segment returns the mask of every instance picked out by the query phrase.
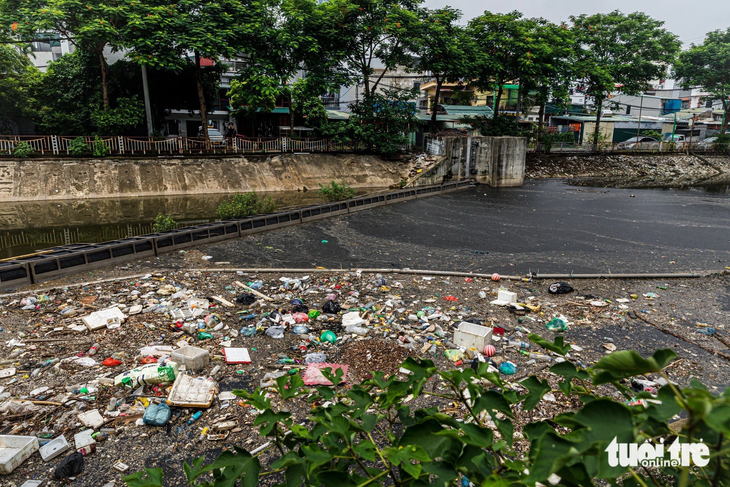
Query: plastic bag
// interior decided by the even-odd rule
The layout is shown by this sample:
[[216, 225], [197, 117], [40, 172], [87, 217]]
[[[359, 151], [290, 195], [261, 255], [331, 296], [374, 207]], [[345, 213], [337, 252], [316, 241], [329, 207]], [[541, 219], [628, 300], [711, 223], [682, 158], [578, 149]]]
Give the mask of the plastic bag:
[[309, 315], [303, 312], [297, 312], [292, 315], [293, 320], [294, 319], [295, 323], [305, 323], [309, 321]]
[[168, 361], [160, 364], [150, 364], [141, 366], [116, 376], [114, 380], [116, 387], [126, 386], [135, 389], [141, 386], [146, 385], [168, 384], [174, 382], [179, 368], [178, 364], [172, 361]]
[[366, 321], [360, 317], [358, 312], [350, 312], [343, 315], [342, 322], [343, 327], [359, 326], [360, 325], [366, 324]]
[[84, 463], [83, 454], [76, 452], [61, 460], [60, 463], [54, 472], [54, 478], [58, 480], [70, 477], [75, 477], [84, 471]]
[[143, 418], [143, 423], [147, 425], [156, 426], [164, 426], [169, 420], [171, 416], [171, 411], [168, 405], [161, 402], [161, 404], [151, 404], [145, 411]]
[[236, 298], [236, 304], [247, 306], [253, 304], [257, 299], [257, 298], [254, 294], [250, 293], [243, 293]]
[[554, 294], [566, 294], [571, 292], [574, 290], [570, 284], [563, 282], [557, 282], [549, 285], [549, 290], [548, 288], [549, 293]]
[[306, 305], [302, 304], [298, 304], [292, 307], [292, 313], [305, 313], [305, 314], [309, 312], [309, 309]]
[[276, 339], [285, 337], [284, 336], [285, 326], [277, 325], [275, 325], [270, 327], [265, 331], [266, 335]]
[[341, 309], [340, 305], [332, 300], [327, 300], [324, 304], [322, 308], [322, 312], [329, 314], [335, 314], [339, 313]]

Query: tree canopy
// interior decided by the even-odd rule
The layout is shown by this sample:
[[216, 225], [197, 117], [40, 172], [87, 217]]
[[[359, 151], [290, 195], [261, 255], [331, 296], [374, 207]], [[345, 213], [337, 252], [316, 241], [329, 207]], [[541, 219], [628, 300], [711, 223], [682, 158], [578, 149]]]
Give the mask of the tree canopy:
[[681, 46], [677, 36], [663, 28], [664, 23], [641, 12], [625, 14], [617, 10], [607, 14], [582, 15], [571, 17], [575, 39], [575, 79], [587, 87], [587, 94], [594, 98], [597, 113], [593, 144], [597, 144], [603, 104], [612, 91], [619, 90], [627, 94], [636, 94], [647, 88], [650, 80], [665, 77]]
[[680, 53], [677, 62], [674, 67], [674, 76], [681, 79], [685, 87], [703, 87], [709, 94], [711, 99], [721, 101], [725, 113], [721, 130], [722, 135], [726, 133], [728, 125], [730, 109], [730, 27], [726, 31], [718, 30], [708, 33], [703, 43], [698, 45], [692, 44], [689, 49]]

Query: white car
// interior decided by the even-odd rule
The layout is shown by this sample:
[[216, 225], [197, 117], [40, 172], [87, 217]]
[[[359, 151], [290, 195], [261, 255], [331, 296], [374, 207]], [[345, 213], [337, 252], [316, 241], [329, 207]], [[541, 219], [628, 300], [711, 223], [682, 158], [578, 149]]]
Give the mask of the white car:
[[699, 142], [698, 145], [699, 148], [708, 149], [712, 148], [717, 140], [717, 137], [709, 137]]
[[659, 149], [659, 141], [651, 137], [639, 136], [641, 137], [633, 137], [623, 142], [619, 143], [617, 147], [620, 149], [630, 150], [637, 149]]

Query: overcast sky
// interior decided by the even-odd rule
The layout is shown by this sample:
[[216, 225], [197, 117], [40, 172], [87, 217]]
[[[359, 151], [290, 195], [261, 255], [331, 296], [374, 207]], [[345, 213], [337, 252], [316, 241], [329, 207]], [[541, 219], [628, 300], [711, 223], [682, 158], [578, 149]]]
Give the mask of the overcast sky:
[[618, 9], [625, 13], [642, 11], [654, 18], [665, 22], [665, 28], [678, 35], [687, 48], [692, 43], [702, 43], [705, 33], [718, 29], [726, 30], [730, 25], [730, 0], [689, 1], [685, 0], [588, 0], [576, 1], [552, 0], [424, 0], [429, 7], [436, 8], [448, 5], [459, 9], [463, 12], [465, 21], [488, 10], [501, 13], [516, 10], [521, 12], [527, 17], [543, 17], [555, 22], [568, 19], [570, 15], [605, 13]]

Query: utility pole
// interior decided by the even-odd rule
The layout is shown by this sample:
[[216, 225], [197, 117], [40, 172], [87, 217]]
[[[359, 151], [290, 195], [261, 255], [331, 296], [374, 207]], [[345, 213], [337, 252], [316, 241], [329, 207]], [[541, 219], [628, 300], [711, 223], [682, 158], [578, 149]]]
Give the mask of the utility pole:
[[638, 150], [640, 142], [640, 138], [641, 120], [643, 108], [643, 92], [641, 95], [641, 99], [639, 117], [637, 127], [637, 141], [635, 147]]
[[149, 93], [147, 74], [146, 66], [143, 63], [141, 66], [144, 98], [146, 117], [148, 136], [152, 136], [153, 130], [154, 132], [153, 126]]

